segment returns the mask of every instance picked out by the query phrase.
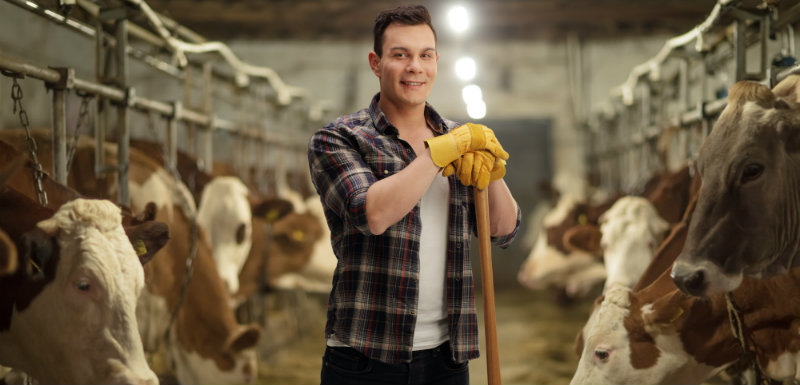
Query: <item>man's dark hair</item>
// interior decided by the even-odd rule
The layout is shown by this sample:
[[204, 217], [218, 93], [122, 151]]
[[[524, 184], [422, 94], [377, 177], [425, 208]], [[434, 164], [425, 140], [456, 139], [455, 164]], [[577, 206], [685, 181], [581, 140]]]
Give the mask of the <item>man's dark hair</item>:
[[436, 32], [432, 24], [430, 15], [426, 7], [421, 5], [414, 5], [410, 6], [401, 6], [380, 12], [376, 17], [373, 30], [374, 36], [374, 52], [380, 57], [382, 57], [382, 52], [383, 36], [386, 29], [391, 23], [395, 22], [407, 25], [414, 25], [425, 24], [429, 26], [433, 32], [435, 41], [436, 41]]

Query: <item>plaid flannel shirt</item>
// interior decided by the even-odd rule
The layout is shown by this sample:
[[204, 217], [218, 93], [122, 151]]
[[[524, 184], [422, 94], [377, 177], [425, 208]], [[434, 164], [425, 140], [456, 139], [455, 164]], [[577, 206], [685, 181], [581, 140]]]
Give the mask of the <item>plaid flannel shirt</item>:
[[[339, 118], [313, 135], [309, 144], [309, 164], [314, 185], [322, 201], [334, 252], [338, 260], [328, 304], [326, 338], [334, 334], [336, 339], [360, 351], [367, 356], [388, 363], [408, 362], [411, 358], [418, 297], [419, 253], [421, 227], [419, 203], [407, 216], [380, 235], [370, 234], [366, 216], [366, 192], [373, 183], [400, 171], [416, 157], [410, 145], [398, 137], [398, 131], [378, 108], [379, 93], [368, 108]], [[471, 235], [476, 232], [472, 188], [462, 185], [455, 176], [450, 176], [446, 277], [446, 293], [450, 340], [454, 360], [460, 362], [479, 357], [478, 329], [469, 248]], [[443, 119], [429, 104], [424, 111], [438, 136], [457, 126], [455, 122]], [[492, 242], [505, 248], [517, 234], [522, 214], [518, 209], [516, 227], [512, 233], [503, 237], [492, 237]]]

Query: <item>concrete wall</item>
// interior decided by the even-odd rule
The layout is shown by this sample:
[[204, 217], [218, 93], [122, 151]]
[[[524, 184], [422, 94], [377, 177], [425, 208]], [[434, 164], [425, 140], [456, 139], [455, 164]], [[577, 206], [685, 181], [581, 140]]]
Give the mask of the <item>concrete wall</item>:
[[[513, 41], [497, 44], [465, 44], [440, 38], [440, 58], [438, 79], [430, 101], [444, 116], [463, 121], [468, 119], [461, 97], [461, 89], [465, 84], [456, 78], [453, 69], [455, 60], [468, 53], [478, 62], [478, 76], [473, 82], [482, 87], [487, 107], [487, 119], [546, 119], [551, 120], [554, 174], [571, 174], [580, 177], [583, 173], [581, 142], [576, 129], [567, 82], [567, 42], [531, 42]], [[230, 44], [241, 58], [251, 63], [272, 67], [290, 84], [308, 89], [315, 99], [326, 99], [332, 103], [333, 110], [328, 117], [365, 107], [378, 88], [377, 80], [368, 68], [367, 55], [371, 48], [371, 40], [359, 43], [283, 41], [271, 42], [235, 41]], [[57, 26], [4, 1], [0, 7], [0, 52], [11, 57], [27, 60], [42, 66], [69, 66], [75, 68], [79, 77], [93, 79], [93, 44], [91, 40], [67, 29]], [[582, 50], [586, 71], [584, 83], [592, 105], [597, 105], [606, 100], [609, 90], [623, 81], [632, 67], [655, 55], [668, 37], [664, 36], [618, 41], [584, 43]], [[166, 101], [185, 99], [181, 82], [153, 71], [139, 61], [131, 61], [131, 82], [136, 88], [137, 94]], [[48, 126], [50, 120], [49, 97], [41, 81], [26, 78], [23, 82], [26, 104], [33, 126]], [[19, 126], [18, 118], [11, 115], [9, 92], [10, 80], [0, 76], [0, 128]], [[222, 117], [234, 120], [242, 118], [236, 111], [243, 104], [235, 93], [219, 91], [223, 95], [214, 101]], [[69, 100], [69, 117], [73, 125], [79, 104], [76, 97]], [[134, 118], [134, 133], [145, 129], [140, 118]], [[270, 107], [264, 106], [264, 117], [249, 117], [249, 119], [271, 119]], [[281, 124], [276, 120], [270, 124]]]

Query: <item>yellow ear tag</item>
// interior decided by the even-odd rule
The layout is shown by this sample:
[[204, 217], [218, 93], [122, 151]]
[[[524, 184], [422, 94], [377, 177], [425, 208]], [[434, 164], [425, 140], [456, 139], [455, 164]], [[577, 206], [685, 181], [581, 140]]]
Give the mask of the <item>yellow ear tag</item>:
[[142, 256], [146, 254], [147, 254], [147, 249], [145, 244], [144, 241], [140, 240], [136, 240], [133, 245], [136, 252], [137, 256]]
[[585, 214], [581, 214], [578, 218], [578, 224], [581, 225], [586, 225], [588, 221], [587, 217]]
[[268, 222], [273, 222], [278, 219], [279, 215], [279, 213], [277, 210], [273, 209], [267, 212], [265, 216], [265, 220]]
[[672, 323], [680, 317], [684, 312], [685, 311], [681, 308], [677, 308], [676, 312], [672, 317], [669, 322]]
[[299, 230], [296, 230], [292, 232], [292, 239], [296, 241], [300, 242], [304, 240], [305, 236], [304, 232]]

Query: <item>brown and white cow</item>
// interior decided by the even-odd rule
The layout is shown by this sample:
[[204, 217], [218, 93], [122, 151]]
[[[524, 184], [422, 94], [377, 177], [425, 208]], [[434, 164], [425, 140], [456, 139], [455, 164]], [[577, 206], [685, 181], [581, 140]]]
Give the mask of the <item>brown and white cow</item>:
[[758, 83], [744, 81], [735, 83], [729, 91], [728, 103], [698, 153], [697, 164], [702, 186], [685, 247], [672, 269], [672, 274], [678, 286], [688, 293], [705, 296], [736, 289], [741, 283], [744, 276], [767, 277], [788, 272], [790, 268], [800, 265], [800, 142], [800, 76], [792, 75], [784, 80], [772, 90]]
[[255, 236], [251, 252], [239, 274], [240, 287], [235, 297], [237, 302], [241, 302], [264, 287], [276, 287], [278, 281], [284, 274], [301, 272], [309, 264], [318, 241], [322, 238], [323, 230], [318, 218], [309, 213], [296, 213], [292, 212], [274, 221], [254, 217], [253, 226]]
[[579, 297], [588, 293], [591, 288], [602, 284], [604, 276], [602, 260], [599, 254], [580, 249], [570, 248], [564, 241], [566, 233], [575, 226], [590, 224], [596, 225], [599, 217], [618, 197], [612, 198], [598, 205], [591, 205], [569, 194], [563, 194], [556, 205], [544, 218], [542, 229], [532, 250], [520, 269], [517, 279], [524, 286], [536, 290], [548, 288], [567, 288], [569, 297]]
[[631, 287], [637, 282], [653, 258], [659, 246], [664, 239], [670, 226], [657, 212], [655, 207], [646, 199], [641, 197], [627, 196], [620, 199], [607, 211], [600, 217], [601, 244], [603, 255], [603, 261], [607, 274], [605, 286], [609, 287], [615, 284]]
[[[647, 274], [633, 290], [619, 285], [613, 286], [604, 294], [578, 339], [579, 365], [570, 384], [667, 384], [700, 383], [743, 358], [742, 348], [732, 333], [724, 296], [717, 294], [707, 299], [686, 295], [677, 288], [669, 275], [669, 265], [677, 256], [686, 238], [687, 223], [680, 223], [663, 245]], [[800, 269], [794, 269], [791, 273], [762, 280], [745, 278], [740, 288], [733, 291], [732, 296], [742, 315], [745, 339], [758, 364], [769, 378], [781, 381], [797, 381], [800, 377], [800, 302], [794, 299], [800, 287]], [[662, 271], [654, 281], [650, 282], [657, 269]]]
[[[135, 309], [138, 293], [145, 287], [142, 264], [130, 241], [137, 243], [138, 237], [153, 230], [141, 228], [144, 232], [131, 231], [126, 236], [119, 208], [109, 201], [78, 199], [65, 203], [55, 212], [8, 186], [0, 188], [0, 228], [8, 234], [18, 250], [19, 268], [12, 273], [0, 278], [0, 364], [23, 371], [41, 383], [63, 383], [86, 384], [92, 383], [157, 384], [158, 380], [147, 364], [138, 330]], [[162, 224], [160, 232], [167, 232]]]
[[[190, 190], [197, 204], [197, 222], [208, 236], [218, 271], [230, 295], [238, 294], [240, 283], [239, 276], [255, 242], [260, 243], [268, 240], [262, 239], [253, 239], [253, 235], [263, 237], [264, 232], [253, 232], [257, 223], [263, 226], [262, 219], [269, 215], [271, 220], [277, 220], [291, 211], [289, 202], [277, 198], [263, 199], [258, 197], [236, 175], [215, 175], [207, 173], [199, 168], [195, 159], [185, 152], [178, 151], [176, 165], [181, 180]], [[138, 139], [131, 142], [132, 146], [142, 151], [149, 157], [157, 161], [161, 166], [165, 166], [161, 145], [156, 142]]]
[[[243, 326], [237, 323], [229, 302], [229, 297], [217, 270], [206, 234], [201, 230], [195, 240], [191, 235], [191, 217], [195, 215], [193, 198], [186, 188], [155, 161], [135, 149], [131, 149], [129, 170], [131, 203], [132, 210], [141, 211], [151, 202], [156, 202], [155, 219], [168, 224], [172, 237], [152, 263], [145, 265], [146, 288], [140, 297], [136, 313], [145, 350], [153, 353], [164, 343], [180, 383], [249, 383], [256, 377], [257, 365], [254, 350], [261, 336], [261, 329], [256, 325]], [[85, 195], [100, 198], [116, 198], [116, 172], [98, 176], [94, 174], [94, 140], [80, 137], [68, 183]], [[51, 163], [49, 137], [46, 133], [36, 133], [40, 159], [47, 169]], [[187, 259], [191, 254], [193, 243], [197, 250], [192, 274], [185, 291], [185, 297], [181, 297], [187, 274]], [[113, 163], [117, 158], [117, 146], [107, 142], [104, 146], [107, 161]], [[2, 137], [21, 147], [25, 144], [24, 137], [17, 133], [4, 133]], [[169, 328], [170, 341], [164, 341], [171, 314], [177, 307], [177, 315]]]

